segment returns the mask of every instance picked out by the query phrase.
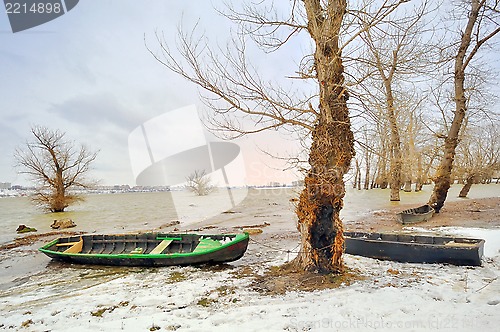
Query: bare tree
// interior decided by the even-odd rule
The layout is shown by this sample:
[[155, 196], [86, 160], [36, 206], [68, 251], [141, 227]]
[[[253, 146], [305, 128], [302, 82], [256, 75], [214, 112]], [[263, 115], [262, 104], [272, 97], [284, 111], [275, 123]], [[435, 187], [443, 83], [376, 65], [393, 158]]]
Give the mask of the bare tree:
[[207, 175], [205, 170], [195, 170], [193, 174], [189, 175], [186, 179], [187, 183], [186, 188], [195, 194], [199, 196], [205, 196], [211, 193], [215, 188], [212, 184], [209, 176]]
[[[361, 35], [363, 41], [366, 46], [366, 52], [362, 53], [358, 59], [363, 66], [365, 79], [372, 83], [359, 86], [366, 88], [360, 94], [372, 99], [371, 103], [378, 103], [384, 110], [384, 115], [387, 119], [389, 133], [390, 161], [389, 180], [391, 201], [399, 201], [403, 173], [403, 152], [401, 134], [402, 125], [398, 119], [401, 115], [401, 108], [409, 108], [404, 91], [417, 88], [409, 83], [430, 67], [425, 66], [422, 60], [428, 50], [427, 43], [421, 39], [428, 32], [423, 19], [430, 11], [426, 0], [421, 5], [416, 7], [410, 12], [403, 14], [399, 13], [390, 16], [389, 19], [376, 26], [365, 29]], [[359, 15], [360, 23], [365, 25], [370, 16]]]
[[83, 198], [70, 192], [70, 190], [76, 188], [87, 188], [94, 184], [85, 178], [92, 162], [96, 159], [98, 152], [92, 152], [82, 144], [78, 149], [74, 143], [64, 139], [65, 133], [58, 130], [52, 130], [42, 126], [35, 126], [30, 129], [35, 139], [33, 142], [27, 142], [23, 148], [17, 148], [15, 152], [15, 158], [17, 161], [17, 166], [21, 169], [20, 173], [26, 174], [32, 178], [38, 186], [33, 201], [39, 205], [52, 212], [62, 212], [71, 204]]
[[[438, 214], [445, 202], [451, 183], [451, 176], [456, 152], [456, 148], [459, 142], [459, 136], [463, 121], [466, 115], [467, 109], [468, 96], [466, 80], [466, 76], [470, 77], [468, 70], [479, 51], [484, 46], [496, 35], [500, 32], [500, 10], [498, 0], [468, 0], [460, 7], [463, 17], [468, 18], [463, 22], [464, 27], [460, 30], [457, 39], [458, 43], [452, 45], [452, 49], [455, 54], [452, 60], [454, 64], [453, 76], [454, 88], [453, 98], [455, 105], [454, 116], [448, 131], [445, 137], [444, 150], [444, 154], [442, 158], [434, 180], [435, 184], [429, 202]], [[449, 50], [442, 50], [445, 54]]]
[[[260, 11], [257, 5], [243, 5], [241, 12], [229, 7], [224, 15], [239, 25], [229, 48], [216, 52], [204, 38], [196, 38], [181, 31], [176, 55], [168, 46], [164, 39], [157, 35], [162, 54], [152, 53], [155, 58], [169, 69], [194, 83], [210, 94], [202, 99], [213, 112], [208, 120], [213, 129], [232, 137], [278, 128], [312, 138], [309, 153], [309, 169], [305, 178], [305, 187], [300, 196], [296, 211], [298, 218], [297, 228], [301, 234], [301, 247], [298, 255], [292, 264], [303, 270], [338, 272], [343, 270], [342, 256], [343, 250], [343, 226], [339, 215], [342, 208], [345, 191], [344, 175], [348, 172], [354, 153], [354, 141], [347, 102], [348, 96], [341, 53], [364, 30], [378, 23], [404, 1], [387, 0], [367, 18], [366, 26], [346, 26], [344, 20], [347, 15], [354, 17], [360, 13], [356, 9], [348, 9], [346, 0], [299, 0], [290, 1], [289, 12], [285, 15], [275, 10], [273, 2], [260, 2]], [[314, 49], [304, 56], [295, 75], [299, 80], [314, 80], [316, 88], [311, 92], [304, 92], [265, 80], [260, 72], [249, 63], [246, 52], [248, 36], [254, 40], [259, 47], [267, 52], [279, 50], [294, 36], [306, 33]]]

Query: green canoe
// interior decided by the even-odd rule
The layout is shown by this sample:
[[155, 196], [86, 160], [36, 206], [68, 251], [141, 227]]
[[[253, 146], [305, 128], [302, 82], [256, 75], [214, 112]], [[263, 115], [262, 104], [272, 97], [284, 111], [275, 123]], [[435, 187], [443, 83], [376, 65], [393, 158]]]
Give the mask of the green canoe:
[[130, 266], [164, 266], [177, 265], [214, 264], [235, 261], [243, 256], [248, 246], [249, 237], [248, 233], [234, 234], [220, 234], [214, 235], [194, 234], [140, 233], [136, 234], [84, 235], [59, 238], [43, 246], [39, 250], [51, 258], [74, 263], [87, 264]]

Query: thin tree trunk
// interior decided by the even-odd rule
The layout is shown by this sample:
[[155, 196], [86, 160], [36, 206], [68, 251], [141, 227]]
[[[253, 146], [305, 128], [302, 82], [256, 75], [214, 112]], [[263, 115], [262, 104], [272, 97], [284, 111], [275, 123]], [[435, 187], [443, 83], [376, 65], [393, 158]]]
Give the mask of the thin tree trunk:
[[422, 171], [422, 156], [423, 155], [419, 154], [417, 160], [417, 176], [416, 181], [415, 192], [417, 192], [421, 191], [423, 186]]
[[386, 161], [387, 155], [383, 155], [385, 156], [381, 156], [381, 164], [379, 174], [379, 178], [378, 183], [381, 189], [385, 189], [388, 187], [387, 172], [387, 168]]
[[413, 165], [415, 161], [415, 148], [414, 135], [415, 137], [414, 130], [414, 120], [413, 111], [411, 111], [409, 115], [409, 123], [406, 134], [408, 138], [407, 142], [405, 145], [405, 150], [406, 155], [405, 162], [405, 179], [404, 192], [411, 192], [412, 188], [411, 187], [414, 176], [414, 169]]
[[358, 160], [356, 158], [357, 171], [358, 175], [357, 173], [357, 189], [360, 190], [361, 190], [361, 171]]
[[399, 132], [396, 118], [394, 106], [394, 101], [390, 87], [386, 87], [388, 97], [387, 98], [387, 103], [390, 126], [391, 135], [391, 139], [390, 144], [391, 144], [392, 156], [390, 164], [390, 201], [400, 201], [401, 175], [402, 161], [401, 146]]
[[429, 173], [434, 161], [436, 158], [438, 154], [438, 153], [436, 150], [430, 159], [429, 163], [427, 164], [422, 176], [424, 185], [425, 184], [430, 184], [430, 178]]
[[365, 161], [365, 177], [363, 189], [368, 190], [370, 185], [370, 165], [369, 156], [367, 152], [365, 155], [366, 160]]
[[355, 175], [353, 183], [353, 189], [355, 189], [357, 185], [358, 181], [358, 178], [360, 173], [359, 168], [359, 164], [357, 159], [356, 158], [355, 167]]
[[468, 194], [471, 188], [475, 181], [475, 176], [473, 175], [468, 177], [467, 178], [465, 184], [462, 188], [458, 196], [458, 197], [463, 198], [467, 197]]
[[376, 178], [377, 180], [379, 170], [377, 169], [377, 165], [376, 163], [376, 168], [373, 170], [372, 175], [370, 186], [370, 189], [377, 188], [378, 186], [377, 182], [376, 184]]
[[[385, 65], [376, 49], [370, 44], [371, 51], [376, 61], [376, 67], [384, 84], [387, 118], [389, 122], [390, 134], [390, 149], [391, 153], [389, 179], [391, 191], [390, 192], [390, 201], [399, 201], [400, 199], [399, 193], [401, 185], [401, 174], [402, 164], [401, 143], [400, 136], [397, 122], [396, 111], [394, 103], [394, 98], [392, 86], [393, 79], [397, 64], [397, 51], [392, 52], [393, 57], [392, 62], [388, 67], [388, 73], [386, 73], [387, 65]], [[367, 38], [371, 41], [370, 30], [367, 30]]]

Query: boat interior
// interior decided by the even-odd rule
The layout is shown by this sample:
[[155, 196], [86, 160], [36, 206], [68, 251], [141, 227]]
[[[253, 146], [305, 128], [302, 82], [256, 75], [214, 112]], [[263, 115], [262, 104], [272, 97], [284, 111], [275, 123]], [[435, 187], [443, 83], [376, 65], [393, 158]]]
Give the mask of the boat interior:
[[46, 249], [59, 252], [89, 254], [164, 254], [187, 253], [209, 250], [220, 246], [234, 239], [234, 235], [215, 235], [181, 234], [141, 233], [141, 234], [105, 235], [86, 235], [63, 238]]
[[389, 242], [410, 243], [421, 244], [444, 245], [473, 245], [478, 244], [481, 240], [477, 239], [459, 238], [452, 237], [430, 236], [419, 235], [403, 234], [372, 233], [352, 232], [345, 232], [344, 235], [349, 238], [362, 239], [368, 240]]

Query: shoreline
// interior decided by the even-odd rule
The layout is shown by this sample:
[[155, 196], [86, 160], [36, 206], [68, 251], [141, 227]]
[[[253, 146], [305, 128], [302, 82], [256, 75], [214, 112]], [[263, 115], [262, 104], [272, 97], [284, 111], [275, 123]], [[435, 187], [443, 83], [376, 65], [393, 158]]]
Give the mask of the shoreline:
[[[491, 197], [487, 198], [467, 199], [446, 203], [440, 213], [435, 215], [426, 222], [408, 225], [404, 225], [397, 221], [396, 214], [401, 211], [416, 206], [411, 204], [404, 204], [379, 210], [374, 210], [367, 216], [360, 216], [343, 221], [344, 231], [385, 232], [397, 232], [410, 228], [429, 229], [445, 227], [492, 228], [500, 227], [500, 197]], [[282, 215], [264, 215], [254, 214], [252, 222], [237, 221], [240, 219], [249, 220], [250, 213], [245, 216], [242, 211], [227, 211], [218, 216], [199, 222], [191, 224], [183, 230], [177, 229], [178, 223], [165, 224], [151, 230], [139, 229], [126, 231], [130, 233], [151, 231], [174, 232], [194, 232], [199, 231], [206, 232], [228, 233], [240, 231], [244, 229], [259, 229], [263, 231], [251, 235], [262, 240], [273, 239], [293, 239], [298, 241], [299, 234], [295, 227], [295, 215], [292, 210], [285, 214], [290, 218], [289, 222], [281, 220], [276, 222], [270, 220], [273, 216], [282, 217]], [[32, 245], [48, 238], [66, 235], [85, 234], [85, 231], [73, 231], [68, 229], [58, 231], [26, 233], [15, 238], [10, 242], [0, 245], [0, 252], [14, 248]], [[269, 205], [279, 204], [272, 201]]]

